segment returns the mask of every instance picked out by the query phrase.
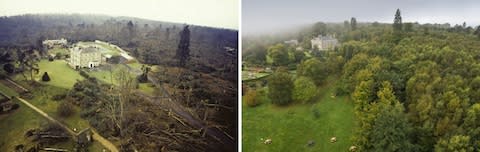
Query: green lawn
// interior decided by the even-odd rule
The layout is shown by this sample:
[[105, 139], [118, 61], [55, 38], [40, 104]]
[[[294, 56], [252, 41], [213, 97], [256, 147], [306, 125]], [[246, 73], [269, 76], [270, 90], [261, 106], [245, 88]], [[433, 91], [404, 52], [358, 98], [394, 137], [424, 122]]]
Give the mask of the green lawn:
[[[16, 102], [20, 104], [20, 108], [11, 113], [4, 115], [0, 115], [0, 135], [3, 135], [0, 139], [0, 151], [11, 151], [17, 144], [27, 144], [31, 142], [24, 137], [24, 134], [28, 129], [37, 128], [42, 124], [49, 122], [21, 102]], [[37, 86], [32, 92], [35, 98], [28, 100], [28, 101], [51, 116], [67, 125], [70, 129], [76, 128], [79, 130], [89, 127], [88, 121], [81, 118], [80, 115], [80, 108], [75, 106], [75, 113], [71, 116], [67, 118], [60, 118], [56, 113], [58, 105], [64, 101], [55, 101], [51, 100], [51, 97], [56, 94], [67, 92], [67, 89], [50, 85], [44, 85], [42, 86]], [[75, 145], [73, 141], [69, 140], [68, 141], [49, 146], [52, 147], [72, 150]], [[100, 143], [94, 142], [89, 148], [90, 151], [100, 151], [104, 148]], [[21, 83], [24, 81], [17, 80], [17, 82]], [[1, 90], [1, 83], [0, 88]]]
[[68, 49], [66, 48], [53, 48], [48, 50], [48, 54], [50, 54], [57, 55], [55, 54], [60, 53], [62, 55], [68, 54], [70, 53]]
[[[103, 65], [106, 67], [102, 67], [103, 69], [94, 70], [94, 71], [85, 70], [89, 75], [98, 79], [99, 80], [104, 82], [105, 83], [114, 84], [118, 84], [114, 75], [112, 78], [112, 74], [115, 75], [118, 71], [118, 70], [122, 68], [126, 69], [127, 68], [123, 65], [119, 64], [111, 64], [107, 65]], [[131, 76], [136, 77], [136, 75], [132, 74], [131, 75]], [[109, 71], [111, 70], [107, 70], [111, 68], [112, 70], [112, 72]], [[111, 67], [108, 67], [109, 66]]]
[[[46, 60], [39, 61], [40, 72], [42, 72], [35, 77], [39, 80], [45, 71], [47, 71], [52, 81], [44, 82], [39, 81], [42, 85], [38, 86], [31, 90], [35, 98], [27, 100], [31, 103], [51, 116], [67, 125], [70, 128], [77, 128], [77, 130], [81, 130], [85, 128], [90, 127], [87, 120], [82, 119], [80, 116], [80, 108], [75, 106], [75, 113], [71, 116], [67, 118], [61, 118], [56, 115], [57, 108], [61, 101], [55, 101], [51, 100], [51, 96], [58, 94], [67, 92], [74, 84], [78, 80], [83, 79], [84, 78], [77, 73], [79, 72], [72, 69], [63, 60], [57, 60], [50, 62]], [[46, 119], [40, 116], [34, 111], [28, 108], [24, 105], [20, 103], [20, 109], [18, 109], [12, 113], [5, 115], [0, 115], [0, 135], [3, 135], [0, 139], [0, 151], [12, 151], [13, 147], [19, 144], [30, 143], [23, 135], [26, 130], [39, 127], [43, 123], [47, 123]], [[54, 145], [50, 145], [51, 147], [60, 148], [73, 149], [74, 145], [73, 141], [69, 140], [68, 141]], [[94, 142], [89, 148], [90, 151], [100, 151], [104, 148], [100, 143]], [[30, 88], [24, 80], [23, 76], [18, 75], [14, 78], [18, 84], [19, 83], [28, 88]], [[0, 84], [0, 90], [8, 93], [13, 91], [2, 84]]]
[[[352, 144], [351, 139], [354, 127], [354, 122], [353, 105], [349, 97], [340, 97], [332, 98], [333, 87], [323, 88], [323, 94], [316, 103], [308, 104], [295, 104], [284, 107], [280, 107], [267, 103], [252, 108], [245, 105], [242, 106], [242, 123], [243, 127], [242, 144], [243, 151], [255, 152], [256, 151], [307, 151], [324, 152], [347, 151]], [[262, 139], [272, 138], [272, 144], [268, 145], [264, 144]], [[305, 146], [311, 139], [315, 142], [314, 146], [310, 147]], [[330, 143], [330, 138], [334, 136], [338, 138], [336, 143]], [[314, 110], [318, 111], [318, 119], [314, 115]]]
[[[112, 84], [113, 81], [113, 84], [117, 84], [117, 83], [114, 76], [112, 76], [112, 74], [114, 75], [115, 73], [115, 69], [118, 69], [116, 68], [112, 68], [114, 69], [111, 74], [111, 72], [107, 70], [91, 71], [86, 70], [89, 76], [94, 77], [101, 81], [105, 83]], [[118, 66], [113, 66], [116, 67]]]
[[132, 63], [127, 64], [129, 65], [129, 66], [136, 69], [140, 69], [141, 71], [141, 68], [143, 64], [142, 64], [137, 61], [136, 61]]
[[272, 73], [262, 73], [258, 72], [246, 71], [242, 71], [242, 81], [252, 80], [253, 79], [258, 79], [269, 75]]
[[55, 86], [67, 89], [69, 89], [78, 81], [76, 80], [81, 80], [84, 78], [78, 73], [80, 72], [76, 71], [69, 66], [64, 60], [55, 60], [51, 62], [47, 60], [42, 60], [37, 64], [39, 64], [40, 72], [37, 76], [37, 79], [40, 80], [44, 72], [47, 72], [50, 77], [51, 81], [47, 82], [41, 82], [44, 84]]
[[0, 136], [1, 134], [0, 143], [0, 151], [13, 151], [16, 145], [30, 143], [24, 136], [25, 132], [30, 129], [39, 127], [42, 122], [47, 121], [43, 117], [39, 116], [36, 112], [28, 108], [23, 103], [16, 102], [20, 104], [20, 108], [10, 113], [6, 114], [0, 115]]
[[[43, 125], [47, 124], [48, 120], [41, 116], [37, 113], [22, 103], [17, 101], [14, 102], [19, 103], [20, 108], [10, 113], [6, 114], [0, 116], [0, 133], [2, 136], [0, 139], [0, 151], [13, 151], [15, 147], [20, 144], [32, 146], [32, 142], [25, 137], [24, 135], [27, 130], [37, 128]], [[71, 140], [67, 140], [67, 141], [59, 143], [52, 145], [47, 145], [50, 147], [69, 149], [72, 150], [76, 144]], [[42, 110], [52, 106], [51, 105], [53, 104], [45, 104], [44, 106], [40, 106]], [[94, 143], [97, 148], [99, 143]], [[100, 150], [100, 147], [95, 150]]]
[[64, 123], [69, 127], [72, 128], [70, 129], [76, 128], [79, 130], [89, 127], [87, 120], [82, 119], [80, 116], [80, 109], [79, 107], [75, 107], [75, 111], [73, 115], [67, 118], [62, 118], [57, 116], [57, 108], [62, 101], [55, 101], [51, 99], [52, 96], [58, 94], [62, 93], [66, 93], [68, 90], [61, 88], [53, 86], [46, 85], [46, 86], [37, 87], [33, 93], [34, 94], [34, 98], [30, 100], [29, 99], [30, 103], [36, 106], [41, 109], [48, 114], [58, 120], [59, 120]]
[[13, 96], [19, 96], [17, 95], [19, 94], [10, 88], [6, 86], [2, 83], [0, 83], [0, 91], [4, 93], [10, 97]]
[[102, 52], [100, 53], [104, 54], [108, 54], [113, 56], [117, 56], [120, 55], [120, 51], [119, 50], [108, 45], [99, 43], [91, 42], [78, 42], [79, 45], [98, 45], [103, 48], [105, 49], [101, 49]]
[[154, 90], [157, 89], [153, 86], [150, 86], [153, 84], [149, 83], [139, 83], [139, 87], [138, 89], [145, 93], [149, 94], [150, 95], [154, 95]]

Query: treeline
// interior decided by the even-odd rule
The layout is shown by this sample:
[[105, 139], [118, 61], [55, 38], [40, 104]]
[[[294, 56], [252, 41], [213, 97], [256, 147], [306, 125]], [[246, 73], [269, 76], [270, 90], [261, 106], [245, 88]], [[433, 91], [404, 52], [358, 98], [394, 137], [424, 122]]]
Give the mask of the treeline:
[[[362, 41], [377, 38], [378, 34], [393, 32], [392, 24], [373, 22], [363, 22], [353, 17], [352, 18], [341, 23], [330, 23], [318, 22], [295, 31], [284, 32], [280, 31], [276, 34], [270, 35], [260, 35], [246, 36], [242, 38], [242, 56], [245, 63], [256, 65], [265, 65], [269, 64], [266, 57], [268, 53], [269, 48], [275, 47], [276, 45], [283, 44], [289, 54], [291, 59], [294, 52], [298, 46], [302, 52], [314, 50], [312, 49], [310, 40], [319, 35], [333, 35], [338, 39], [340, 43], [346, 42], [351, 40]], [[459, 33], [469, 35], [473, 35], [476, 37], [480, 38], [480, 26], [473, 27], [467, 26], [465, 22], [461, 25], [451, 25], [448, 23], [440, 24], [434, 23], [420, 24], [416, 22], [408, 22], [406, 23], [402, 23], [402, 31], [409, 32], [417, 32], [428, 33], [432, 31], [440, 31], [452, 33]], [[288, 40], [298, 40], [298, 45], [294, 47], [282, 43]], [[394, 35], [390, 35], [388, 40], [393, 40]], [[289, 63], [298, 63], [298, 61], [293, 61], [290, 59]], [[395, 40], [397, 43], [400, 39], [397, 36]], [[316, 56], [321, 54], [312, 54]], [[334, 50], [337, 52], [342, 50]]]

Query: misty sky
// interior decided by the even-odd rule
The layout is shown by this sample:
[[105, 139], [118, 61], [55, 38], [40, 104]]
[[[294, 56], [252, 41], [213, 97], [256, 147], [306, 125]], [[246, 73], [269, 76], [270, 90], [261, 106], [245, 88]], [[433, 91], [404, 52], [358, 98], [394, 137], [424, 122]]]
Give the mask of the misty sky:
[[97, 14], [101, 14], [115, 16], [129, 16], [155, 20], [202, 25], [235, 29], [239, 29], [239, 0], [0, 0], [0, 16], [9, 16], [30, 13], [74, 13]]
[[456, 24], [461, 24], [465, 21], [470, 26], [475, 26], [480, 24], [480, 0], [242, 0], [242, 34], [265, 33], [269, 33], [290, 27], [313, 23], [318, 21], [331, 22], [342, 22], [356, 16], [358, 22], [371, 22], [376, 21], [388, 23], [392, 23], [395, 11], [399, 7], [404, 22], [435, 23], [450, 23], [452, 26]]

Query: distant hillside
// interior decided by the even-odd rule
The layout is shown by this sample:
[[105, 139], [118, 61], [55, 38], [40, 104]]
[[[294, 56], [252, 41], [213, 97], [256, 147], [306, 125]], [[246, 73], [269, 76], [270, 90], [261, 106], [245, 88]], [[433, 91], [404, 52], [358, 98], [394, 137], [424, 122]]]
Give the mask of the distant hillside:
[[[154, 64], [170, 64], [177, 48], [179, 33], [183, 28], [185, 24], [156, 21], [132, 17], [114, 17], [103, 15], [69, 14], [28, 14], [18, 16], [0, 17], [0, 47], [5, 49], [12, 48], [37, 49], [41, 50], [41, 41], [45, 39], [52, 39], [67, 38], [70, 42], [83, 41], [92, 41], [97, 39], [106, 41], [120, 46], [145, 63]], [[228, 64], [236, 64], [236, 50], [233, 55], [225, 50], [225, 47], [237, 48], [238, 31], [234, 30], [208, 27], [202, 26], [190, 25], [191, 36], [190, 45], [191, 55], [195, 65], [200, 62], [200, 67], [215, 68], [213, 69], [222, 68]]]

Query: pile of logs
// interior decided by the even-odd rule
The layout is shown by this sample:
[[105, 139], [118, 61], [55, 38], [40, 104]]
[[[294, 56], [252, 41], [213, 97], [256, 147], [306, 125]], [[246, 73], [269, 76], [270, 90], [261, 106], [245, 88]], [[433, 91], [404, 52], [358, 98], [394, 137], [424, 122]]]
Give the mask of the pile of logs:
[[25, 135], [27, 138], [34, 142], [45, 143], [54, 143], [68, 140], [70, 137], [70, 135], [60, 127], [56, 127], [55, 125], [50, 125], [46, 127], [38, 129], [31, 129], [26, 132]]

